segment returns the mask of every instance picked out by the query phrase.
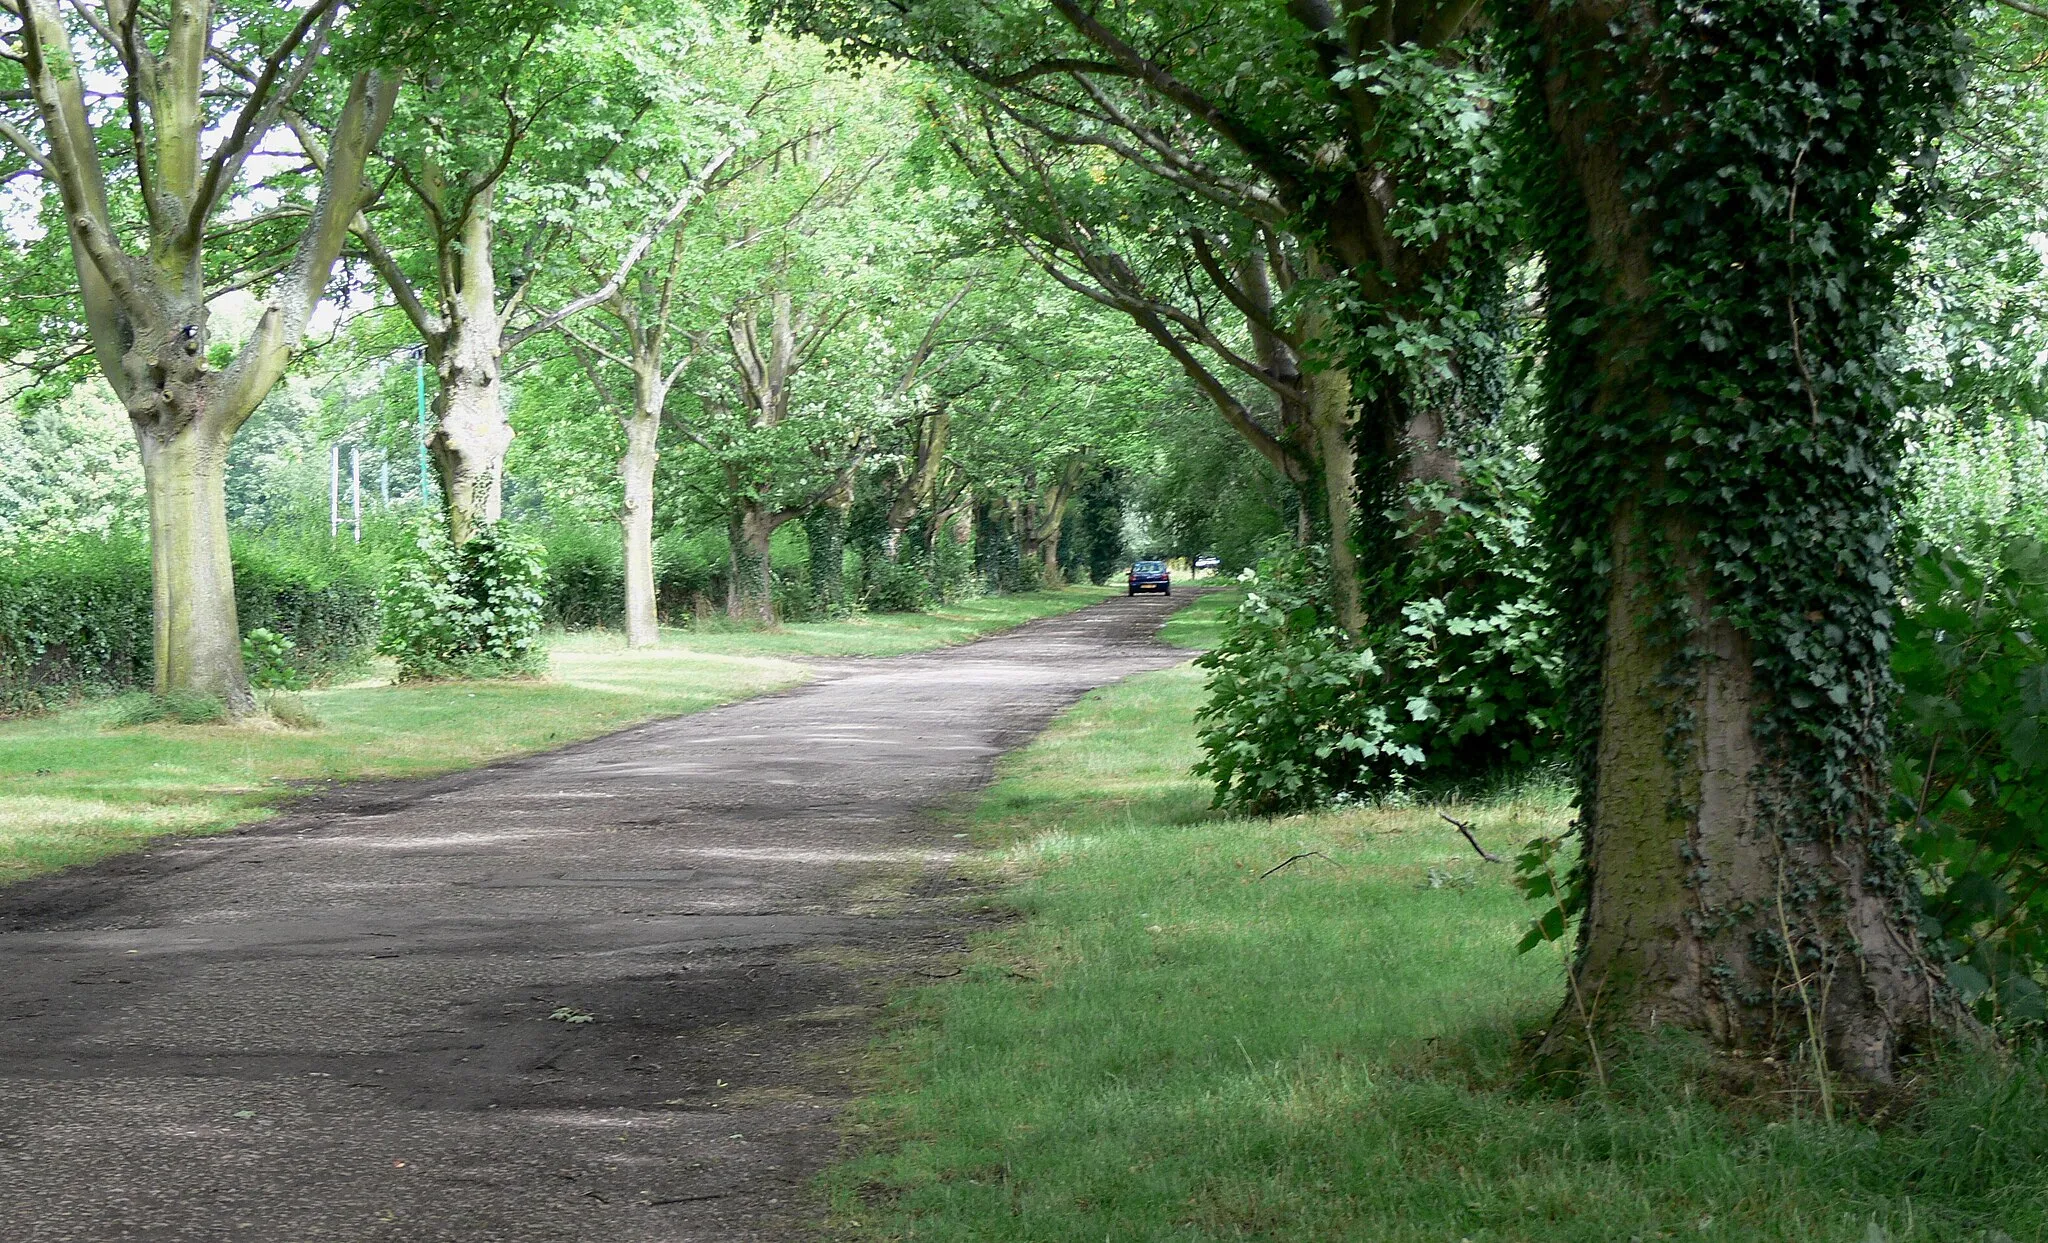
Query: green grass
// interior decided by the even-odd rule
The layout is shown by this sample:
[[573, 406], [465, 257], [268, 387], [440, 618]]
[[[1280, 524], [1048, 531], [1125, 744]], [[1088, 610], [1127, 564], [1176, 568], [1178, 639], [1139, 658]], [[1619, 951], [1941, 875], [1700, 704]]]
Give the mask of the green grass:
[[1235, 585], [1201, 595], [1191, 604], [1178, 610], [1163, 626], [1159, 636], [1163, 642], [1186, 648], [1205, 650], [1214, 646], [1218, 640], [1223, 626], [1243, 598], [1240, 590]]
[[[1208, 788], [1187, 776], [1200, 676], [1185, 666], [1097, 692], [1007, 765], [972, 823], [1010, 885], [1000, 901], [1027, 916], [981, 942], [962, 976], [910, 993], [880, 1059], [888, 1077], [854, 1124], [868, 1148], [830, 1174], [835, 1226], [851, 1237], [934, 1241], [1355, 1240], [1379, 1243], [1529, 1240], [2040, 1240], [2048, 1237], [2048, 1100], [2040, 1073], [1955, 1066], [1900, 1126], [1824, 1125], [1795, 1106], [1728, 1112], [1696, 1092], [1682, 1045], [1643, 1050], [1617, 1073], [1613, 1091], [1564, 1103], [1527, 1091], [1513, 1060], [1518, 1038], [1549, 1020], [1563, 987], [1556, 955], [1513, 951], [1529, 911], [1498, 866], [1485, 864], [1429, 809], [1366, 809], [1272, 820], [1226, 819], [1208, 809]], [[1460, 810], [1496, 853], [1559, 824], [1567, 811], [1556, 796], [1531, 795]]]
[[1099, 588], [1081, 587], [948, 605], [930, 614], [869, 616], [843, 622], [794, 624], [767, 632], [720, 628], [663, 632], [661, 647], [630, 653], [616, 634], [584, 633], [553, 636], [550, 676], [540, 680], [416, 685], [360, 685], [304, 693], [296, 698], [322, 723], [316, 730], [285, 730], [268, 721], [234, 725], [116, 724], [133, 701], [112, 700], [42, 717], [0, 723], [0, 884], [136, 848], [164, 835], [218, 832], [269, 815], [301, 785], [366, 778], [409, 777], [445, 772], [603, 734], [652, 717], [692, 712], [802, 682], [804, 659], [888, 655], [940, 646], [1094, 603], [1108, 594]]

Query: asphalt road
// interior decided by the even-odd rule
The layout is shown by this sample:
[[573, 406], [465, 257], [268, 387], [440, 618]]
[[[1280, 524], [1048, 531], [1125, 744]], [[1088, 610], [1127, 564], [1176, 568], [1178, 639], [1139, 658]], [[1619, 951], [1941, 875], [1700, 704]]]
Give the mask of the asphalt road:
[[1000, 753], [1027, 740], [1087, 689], [1186, 657], [1152, 639], [1173, 600], [1121, 599], [956, 649], [885, 661], [839, 663], [802, 688], [445, 779], [341, 788], [243, 835], [182, 841], [74, 873], [0, 890], [0, 1243], [225, 1240], [358, 1243], [601, 1240], [617, 1243], [802, 1239], [820, 1214], [811, 1179], [840, 1146], [837, 1115], [853, 1090], [884, 992], [913, 971], [941, 974], [974, 925], [952, 866], [964, 844], [936, 810], [968, 805]]

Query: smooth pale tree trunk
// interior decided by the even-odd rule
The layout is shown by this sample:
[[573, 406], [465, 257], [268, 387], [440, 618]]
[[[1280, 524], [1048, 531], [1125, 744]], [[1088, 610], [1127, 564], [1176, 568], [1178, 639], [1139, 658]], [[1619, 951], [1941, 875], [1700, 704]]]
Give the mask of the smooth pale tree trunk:
[[624, 496], [620, 514], [624, 554], [625, 627], [628, 648], [655, 647], [659, 639], [653, 547], [654, 482], [658, 458], [657, 439], [660, 424], [657, 416], [637, 413], [623, 421], [627, 444], [619, 464]]
[[770, 627], [776, 623], [773, 598], [771, 539], [778, 523], [771, 513], [759, 505], [746, 504], [728, 519], [730, 559], [727, 611], [731, 619], [754, 621]]
[[[1788, 822], [1784, 809], [1809, 793], [1785, 751], [1819, 741], [1765, 734], [1759, 723], [1774, 704], [1756, 677], [1763, 641], [1733, 624], [1696, 540], [1700, 532], [1736, 520], [1708, 502], [1671, 499], [1662, 471], [1673, 446], [1647, 437], [1638, 445], [1613, 437], [1606, 453], [1634, 455], [1614, 469], [1622, 491], [1587, 501], [1612, 505], [1595, 737], [1580, 818], [1587, 898], [1570, 998], [1550, 1027], [1544, 1057], [1573, 1061], [1592, 1033], [1672, 1028], [1697, 1033], [1718, 1050], [1784, 1054], [1805, 1048], [1817, 1028], [1830, 1072], [1866, 1082], [1888, 1082], [1915, 1033], [1958, 1024], [1917, 942], [1912, 913], [1869, 847], [1884, 835], [1885, 776], [1876, 757], [1835, 761], [1852, 793], [1838, 823]], [[1649, 370], [1642, 360], [1673, 355], [1659, 340], [1656, 222], [1635, 211], [1625, 169], [1643, 154], [1625, 151], [1601, 105], [1601, 73], [1630, 75], [1632, 52], [1659, 37], [1616, 1], [1531, 6], [1547, 59], [1539, 71], [1564, 184], [1587, 223], [1583, 253], [1553, 256], [1553, 263], [1583, 266], [1583, 296], [1605, 304], [1584, 349], [1594, 379], [1580, 417], [1586, 430], [1619, 427], [1657, 411], [1669, 376]], [[1815, 531], [1845, 515], [1815, 511]], [[1696, 401], [1700, 387], [1686, 386], [1677, 399]], [[1851, 701], [1844, 712], [1882, 711]], [[1867, 504], [1885, 503], [1874, 487]]]
[[[224, 465], [231, 438], [288, 368], [324, 290], [351, 221], [368, 197], [361, 172], [390, 115], [397, 83], [366, 72], [355, 75], [336, 121], [334, 149], [319, 158], [320, 186], [286, 263], [269, 281], [251, 335], [225, 369], [209, 366], [205, 247], [211, 222], [240, 182], [245, 162], [268, 133], [297, 75], [259, 77], [238, 116], [213, 113], [205, 98], [215, 21], [207, 4], [175, 4], [143, 56], [81, 63], [63, 7], [54, 0], [23, 0], [8, 7], [20, 21], [10, 34], [9, 57], [19, 65], [39, 120], [40, 140], [19, 128], [8, 134], [62, 201], [80, 305], [99, 367], [131, 419], [143, 461], [151, 524], [154, 688], [216, 695], [237, 715], [254, 707], [242, 663], [224, 499]], [[87, 82], [102, 100], [125, 98], [136, 126], [133, 147], [117, 155], [97, 141]], [[337, 10], [310, 10], [295, 37], [301, 58], [322, 56]], [[106, 169], [110, 158], [149, 193], [149, 202], [112, 206]], [[114, 24], [133, 34], [109, 5]]]
[[167, 438], [145, 429], [139, 436], [150, 517], [153, 595], [154, 689], [158, 694], [181, 691], [217, 696], [237, 715], [255, 706], [243, 668], [223, 483], [228, 441], [206, 420], [197, 420]]

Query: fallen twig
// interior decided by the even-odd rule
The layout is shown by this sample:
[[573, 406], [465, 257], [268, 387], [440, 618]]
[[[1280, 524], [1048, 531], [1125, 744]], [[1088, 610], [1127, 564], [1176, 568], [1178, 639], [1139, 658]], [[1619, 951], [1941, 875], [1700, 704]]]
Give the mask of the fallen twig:
[[1456, 827], [1472, 847], [1484, 861], [1495, 863], [1504, 863], [1504, 859], [1487, 851], [1477, 840], [1470, 826], [1440, 811], [1439, 816]]
[[961, 970], [957, 968], [951, 971], [941, 972], [935, 972], [918, 969], [914, 973], [927, 978], [936, 979], [951, 978], [963, 974]]
[[[1333, 864], [1337, 862], [1321, 851], [1311, 851], [1294, 855], [1260, 874], [1258, 879], [1262, 880], [1300, 860], [1312, 857], [1321, 857]], [[1336, 864], [1341, 867], [1344, 865]]]

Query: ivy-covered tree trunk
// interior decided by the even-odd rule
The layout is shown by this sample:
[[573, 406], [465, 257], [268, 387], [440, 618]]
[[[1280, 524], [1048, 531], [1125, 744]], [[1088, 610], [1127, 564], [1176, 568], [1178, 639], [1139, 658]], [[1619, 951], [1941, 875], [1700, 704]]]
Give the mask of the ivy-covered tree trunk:
[[772, 584], [771, 539], [777, 524], [775, 515], [758, 503], [746, 502], [728, 520], [730, 568], [727, 607], [728, 616], [734, 620], [749, 620], [772, 626], [776, 621]]
[[1892, 588], [1887, 566], [1897, 441], [1882, 360], [1902, 249], [1885, 210], [1911, 206], [1900, 172], [1938, 127], [1954, 83], [1949, 17], [1933, 0], [1886, 0], [1855, 8], [1749, 2], [1717, 7], [1710, 24], [1678, 5], [1538, 0], [1524, 12], [1536, 56], [1525, 100], [1532, 144], [1555, 161], [1554, 197], [1536, 213], [1549, 231], [1550, 388], [1544, 465], [1566, 609], [1582, 777], [1583, 917], [1571, 999], [1550, 1030], [1549, 1053], [1566, 1057], [1592, 1032], [1684, 1028], [1723, 1050], [1806, 1058], [1826, 1075], [1883, 1083], [1919, 1038], [1955, 1015], [1917, 944], [1910, 878], [1884, 811]]
[[623, 421], [627, 445], [619, 464], [623, 495], [620, 516], [622, 530], [626, 637], [628, 648], [654, 647], [658, 642], [657, 591], [653, 552], [654, 482], [658, 457], [659, 405], [651, 412], [640, 406]]
[[802, 519], [809, 551], [810, 592], [815, 606], [824, 617], [843, 617], [848, 611], [843, 574], [846, 543], [846, 512], [844, 507], [828, 503], [813, 510]]

